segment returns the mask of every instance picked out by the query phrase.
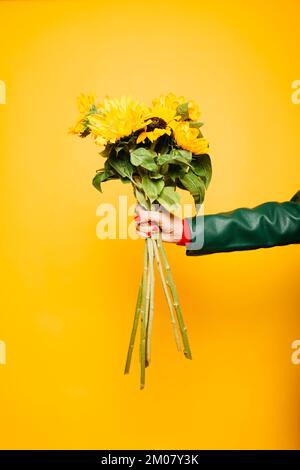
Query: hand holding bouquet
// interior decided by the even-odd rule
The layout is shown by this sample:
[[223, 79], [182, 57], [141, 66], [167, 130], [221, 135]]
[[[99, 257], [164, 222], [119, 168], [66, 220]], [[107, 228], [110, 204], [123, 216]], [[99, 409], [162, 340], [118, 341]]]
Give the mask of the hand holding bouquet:
[[[211, 178], [211, 162], [208, 153], [208, 144], [201, 132], [200, 112], [195, 102], [170, 94], [153, 99], [151, 107], [125, 96], [118, 99], [105, 98], [102, 103], [96, 104], [93, 96], [79, 95], [78, 102], [80, 117], [71, 132], [81, 137], [91, 136], [100, 148], [100, 155], [105, 158], [103, 168], [97, 171], [92, 184], [102, 193], [102, 182], [118, 179], [125, 183], [131, 184], [137, 201], [144, 209], [151, 210], [159, 206], [170, 212], [174, 211], [179, 203], [179, 195], [176, 191], [177, 187], [190, 192], [196, 205], [202, 203]], [[145, 240], [143, 269], [125, 368], [125, 373], [129, 372], [137, 330], [140, 322], [140, 387], [145, 388], [145, 368], [151, 363], [151, 340], [154, 310], [154, 266], [156, 262], [169, 310], [176, 344], [180, 352], [182, 343], [185, 357], [191, 359], [191, 350], [176, 288], [159, 231]]]

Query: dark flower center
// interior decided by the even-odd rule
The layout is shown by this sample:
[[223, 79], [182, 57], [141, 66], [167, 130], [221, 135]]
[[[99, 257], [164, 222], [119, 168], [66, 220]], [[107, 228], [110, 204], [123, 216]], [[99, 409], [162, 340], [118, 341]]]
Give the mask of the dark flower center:
[[147, 125], [146, 130], [147, 132], [152, 131], [156, 128], [165, 129], [167, 125], [167, 124], [162, 118], [156, 117], [151, 117], [152, 122], [151, 123]]

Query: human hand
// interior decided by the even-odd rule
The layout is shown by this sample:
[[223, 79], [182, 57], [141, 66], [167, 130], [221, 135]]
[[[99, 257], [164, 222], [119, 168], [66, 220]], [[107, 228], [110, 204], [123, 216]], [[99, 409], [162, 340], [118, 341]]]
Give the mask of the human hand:
[[183, 223], [181, 218], [170, 213], [161, 206], [160, 206], [158, 211], [148, 211], [138, 204], [135, 209], [136, 217], [135, 215], [136, 229], [137, 233], [140, 237], [145, 238], [151, 237], [151, 235], [160, 232], [163, 241], [171, 243], [177, 243], [181, 240], [183, 232]]

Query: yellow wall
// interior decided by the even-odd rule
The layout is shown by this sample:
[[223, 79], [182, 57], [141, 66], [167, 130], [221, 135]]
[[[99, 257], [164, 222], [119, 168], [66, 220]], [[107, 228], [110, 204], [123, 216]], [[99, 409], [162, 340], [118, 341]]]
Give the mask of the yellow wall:
[[187, 258], [183, 247], [168, 246], [168, 253], [178, 287], [190, 335], [194, 359], [189, 362], [176, 353], [162, 290], [157, 290], [152, 367], [148, 371], [146, 388], [142, 393], [138, 387], [138, 357], [136, 353], [131, 376], [122, 375], [142, 262], [143, 243], [135, 240], [100, 241], [96, 236], [96, 208], [100, 202], [117, 203], [118, 194], [131, 194], [129, 187], [116, 182], [107, 184], [102, 196], [90, 186], [95, 169], [101, 166], [95, 147], [66, 133], [76, 117], [75, 99], [79, 92], [94, 91], [99, 98], [129, 94], [148, 102], [156, 95], [170, 91], [199, 101], [206, 123], [205, 134], [211, 144], [214, 173], [206, 204], [206, 212], [229, 210], [239, 206], [252, 206], [268, 200], [286, 200], [300, 187], [300, 105], [291, 103], [292, 82], [300, 78], [300, 5], [297, 0], [251, 1], [142, 1], [114, 0], [104, 1], [0, 1], [0, 79], [6, 83], [6, 105], [0, 105], [1, 263], [1, 305], [0, 340], [5, 342], [7, 365], [0, 365], [0, 448], [300, 448], [299, 416], [300, 367], [291, 363], [291, 342], [300, 338], [299, 299], [299, 246], [292, 246], [258, 251]]

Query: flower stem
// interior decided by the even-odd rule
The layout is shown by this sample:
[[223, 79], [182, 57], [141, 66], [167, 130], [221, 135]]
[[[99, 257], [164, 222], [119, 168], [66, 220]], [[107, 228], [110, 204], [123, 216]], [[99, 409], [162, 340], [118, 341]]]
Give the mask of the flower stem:
[[153, 141], [151, 144], [150, 149], [155, 151], [156, 141]]
[[137, 330], [139, 319], [141, 306], [142, 298], [143, 277], [142, 277], [139, 289], [134, 318], [131, 334], [129, 346], [127, 354], [126, 365], [125, 364], [124, 374], [128, 374], [130, 370], [130, 368], [132, 356]]
[[160, 275], [163, 288], [167, 301], [170, 312], [171, 318], [171, 322], [175, 339], [178, 351], [182, 350], [181, 349], [180, 340], [178, 333], [176, 321], [174, 316], [172, 303], [168, 290], [160, 258], [157, 246], [157, 241], [153, 239], [153, 244], [155, 257], [157, 264], [158, 270]]
[[145, 241], [144, 253], [144, 257], [143, 280], [142, 296], [141, 311], [141, 322], [140, 345], [140, 388], [143, 389], [145, 385], [145, 371], [146, 349], [146, 299], [147, 289], [148, 267], [148, 251], [147, 244]]
[[150, 364], [151, 354], [151, 344], [152, 332], [154, 312], [154, 270], [153, 255], [154, 257], [153, 248], [153, 242], [151, 238], [146, 240], [148, 244], [149, 264], [149, 268], [150, 290], [149, 311], [147, 325], [147, 337], [146, 358], [146, 362], [148, 366]]
[[151, 284], [150, 262], [150, 256], [151, 258], [149, 239], [146, 240], [147, 245], [148, 257], [148, 263], [149, 269], [147, 273], [147, 277], [146, 298], [145, 319], [145, 367], [148, 367], [149, 363], [147, 353], [147, 345], [149, 340], [148, 333], [148, 328], [150, 309]]
[[167, 258], [165, 250], [160, 236], [157, 240], [158, 249], [161, 255], [164, 266], [166, 271], [167, 283], [170, 289], [173, 299], [173, 304], [175, 309], [180, 330], [183, 344], [184, 348], [184, 354], [187, 359], [192, 359], [192, 357], [187, 333], [187, 329], [185, 325], [180, 304], [175, 283], [174, 282], [173, 278]]

